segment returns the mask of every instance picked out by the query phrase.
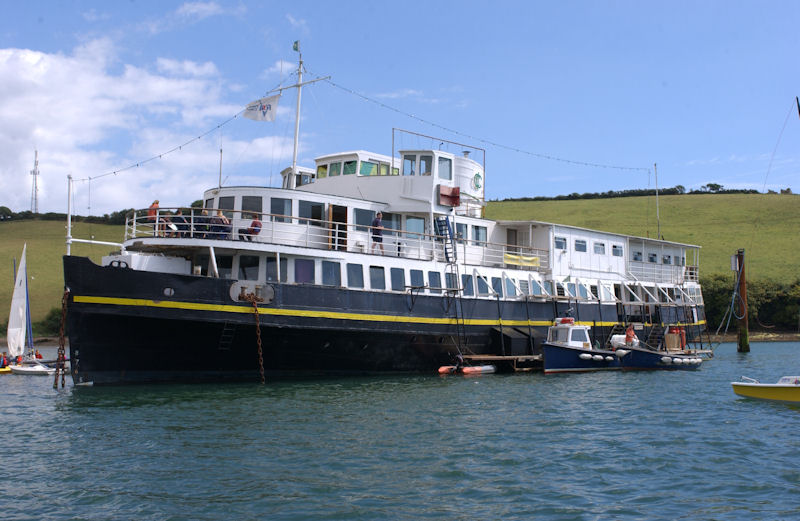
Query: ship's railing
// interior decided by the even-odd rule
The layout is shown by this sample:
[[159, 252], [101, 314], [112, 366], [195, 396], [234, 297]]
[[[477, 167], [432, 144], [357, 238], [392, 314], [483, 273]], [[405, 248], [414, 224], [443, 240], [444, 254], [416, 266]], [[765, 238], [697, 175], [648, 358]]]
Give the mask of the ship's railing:
[[[444, 254], [444, 237], [423, 233], [383, 228], [380, 235], [382, 242], [374, 241], [378, 235], [371, 226], [303, 217], [230, 210], [222, 210], [227, 222], [216, 215], [218, 210], [198, 208], [182, 209], [182, 215], [177, 215], [177, 208], [161, 208], [155, 211], [137, 210], [126, 216], [125, 241], [138, 238], [190, 239], [204, 239], [224, 242], [241, 241], [353, 252], [379, 254], [414, 259], [447, 261]], [[523, 246], [462, 239], [457, 239], [456, 244], [458, 262], [474, 265], [514, 267], [543, 271], [548, 268], [548, 251]], [[252, 227], [255, 215], [262, 226], [257, 231]]]
[[692, 265], [683, 266], [669, 264], [669, 265], [645, 262], [641, 261], [631, 261], [628, 270], [630, 276], [636, 280], [650, 282], [680, 284], [686, 281], [699, 281], [699, 267]]

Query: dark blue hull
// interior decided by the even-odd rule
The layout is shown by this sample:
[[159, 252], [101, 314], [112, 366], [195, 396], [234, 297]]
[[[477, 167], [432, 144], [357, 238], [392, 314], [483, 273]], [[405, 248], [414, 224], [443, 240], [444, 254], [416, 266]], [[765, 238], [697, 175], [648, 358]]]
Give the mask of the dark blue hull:
[[545, 342], [542, 346], [543, 352], [543, 365], [545, 374], [568, 372], [582, 372], [616, 370], [620, 369], [619, 360], [614, 351], [606, 350], [586, 349], [553, 344]]
[[630, 352], [619, 359], [623, 370], [695, 370], [699, 368], [701, 364], [701, 359], [693, 355], [689, 355], [670, 353], [663, 351], [656, 351], [638, 347], [625, 347]]

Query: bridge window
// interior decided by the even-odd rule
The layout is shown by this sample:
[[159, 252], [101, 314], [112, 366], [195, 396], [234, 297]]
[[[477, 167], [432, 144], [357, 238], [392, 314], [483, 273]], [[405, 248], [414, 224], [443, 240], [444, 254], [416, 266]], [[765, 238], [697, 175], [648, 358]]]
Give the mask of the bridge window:
[[340, 162], [332, 162], [329, 166], [329, 171], [328, 169], [329, 176], [339, 176], [341, 173], [342, 163]]
[[362, 161], [360, 167], [359, 175], [364, 176], [374, 176], [378, 175], [378, 164], [373, 162], [367, 161]]
[[356, 173], [357, 163], [358, 162], [354, 160], [352, 161], [345, 161], [344, 163], [343, 174], [346, 175], [351, 175]]
[[328, 165], [318, 165], [317, 168], [317, 178], [320, 179], [327, 177], [328, 167]]
[[412, 155], [404, 155], [403, 159], [403, 163], [402, 176], [414, 176], [416, 167], [416, 156]]
[[432, 172], [433, 161], [433, 157], [429, 155], [421, 155], [420, 158], [420, 175], [426, 176], [430, 176]]
[[438, 175], [440, 179], [452, 180], [452, 161], [450, 158], [438, 157]]

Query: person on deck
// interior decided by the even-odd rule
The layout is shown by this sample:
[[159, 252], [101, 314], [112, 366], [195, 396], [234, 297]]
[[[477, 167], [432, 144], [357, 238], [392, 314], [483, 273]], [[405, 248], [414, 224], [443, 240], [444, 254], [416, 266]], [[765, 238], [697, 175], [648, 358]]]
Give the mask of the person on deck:
[[634, 343], [637, 338], [632, 324], [629, 324], [629, 325], [626, 330], [625, 337], [625, 341], [626, 345], [630, 346], [634, 344]]
[[257, 236], [260, 232], [262, 227], [262, 223], [259, 219], [257, 214], [253, 214], [251, 222], [249, 228], [243, 229], [241, 228], [237, 230], [238, 235], [240, 240], [252, 241], [254, 236]]
[[0, 368], [4, 368], [8, 366], [9, 365], [9, 361], [7, 357], [5, 352], [4, 351], [0, 357]]
[[159, 206], [159, 200], [156, 199], [149, 207], [147, 213], [147, 221], [153, 224], [153, 233], [154, 237], [159, 235], [159, 227], [157, 221], [159, 220], [158, 216]]
[[43, 355], [39, 352], [38, 348], [36, 351], [35, 349], [35, 355], [34, 355], [37, 360], [39, 360], [43, 358]]
[[211, 218], [211, 238], [223, 240], [228, 239], [231, 231], [231, 227], [230, 222], [221, 209], [218, 209], [215, 216]]
[[180, 208], [176, 212], [170, 219], [171, 223], [175, 225], [176, 229], [172, 234], [173, 237], [181, 238], [186, 236], [189, 227], [185, 217], [184, 217]]
[[384, 247], [382, 243], [382, 233], [383, 229], [382, 222], [382, 213], [378, 211], [375, 218], [372, 222], [372, 245], [370, 249], [371, 253], [375, 248], [376, 246], [380, 246], [382, 256], [385, 252]]

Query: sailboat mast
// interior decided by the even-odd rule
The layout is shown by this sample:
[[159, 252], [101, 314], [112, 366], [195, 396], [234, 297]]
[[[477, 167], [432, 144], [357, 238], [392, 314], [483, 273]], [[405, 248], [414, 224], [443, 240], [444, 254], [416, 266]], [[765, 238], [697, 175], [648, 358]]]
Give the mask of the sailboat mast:
[[297, 85], [296, 120], [295, 127], [294, 142], [292, 168], [291, 178], [288, 184], [288, 188], [293, 189], [296, 187], [297, 171], [297, 159], [299, 136], [300, 113], [302, 84], [302, 71], [303, 65], [302, 54], [299, 50], [299, 45], [296, 41], [295, 48], [299, 54], [299, 62], [297, 72], [298, 76]]

